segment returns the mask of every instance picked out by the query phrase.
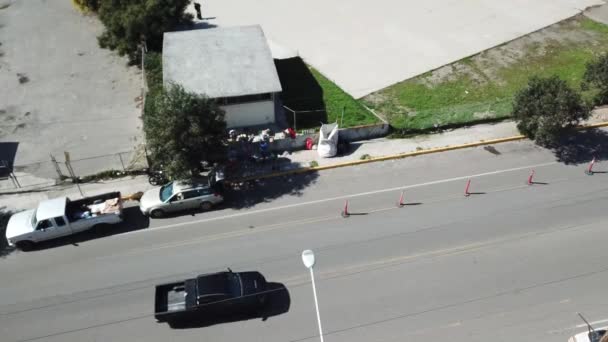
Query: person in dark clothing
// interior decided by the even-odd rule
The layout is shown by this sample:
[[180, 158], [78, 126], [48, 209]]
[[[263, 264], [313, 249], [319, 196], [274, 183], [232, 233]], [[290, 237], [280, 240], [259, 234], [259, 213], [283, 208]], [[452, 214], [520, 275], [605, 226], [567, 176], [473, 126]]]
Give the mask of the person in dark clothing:
[[197, 19], [202, 20], [203, 18], [202, 19], [201, 7], [200, 3], [196, 2], [195, 1], [194, 6], [197, 15]]

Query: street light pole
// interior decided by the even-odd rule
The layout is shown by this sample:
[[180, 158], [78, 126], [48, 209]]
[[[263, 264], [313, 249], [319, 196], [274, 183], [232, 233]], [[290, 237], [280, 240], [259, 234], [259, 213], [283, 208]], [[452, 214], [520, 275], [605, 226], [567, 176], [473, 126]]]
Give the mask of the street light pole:
[[319, 331], [320, 339], [321, 342], [324, 342], [322, 327], [318, 303], [314, 273], [313, 269], [315, 262], [315, 258], [314, 254], [312, 250], [306, 250], [302, 252], [302, 259], [304, 264], [310, 271], [312, 283], [314, 300], [315, 304], [317, 319]]

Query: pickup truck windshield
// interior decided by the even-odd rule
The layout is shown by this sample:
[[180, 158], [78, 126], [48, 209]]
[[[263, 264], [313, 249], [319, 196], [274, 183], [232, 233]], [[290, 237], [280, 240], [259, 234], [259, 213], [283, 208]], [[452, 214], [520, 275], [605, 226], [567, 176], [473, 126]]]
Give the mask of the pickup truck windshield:
[[34, 210], [34, 211], [31, 218], [31, 226], [35, 228], [37, 224], [36, 218], [37, 210]]
[[161, 187], [160, 192], [160, 197], [161, 201], [165, 202], [166, 201], [173, 195], [173, 182], [170, 183], [165, 185]]

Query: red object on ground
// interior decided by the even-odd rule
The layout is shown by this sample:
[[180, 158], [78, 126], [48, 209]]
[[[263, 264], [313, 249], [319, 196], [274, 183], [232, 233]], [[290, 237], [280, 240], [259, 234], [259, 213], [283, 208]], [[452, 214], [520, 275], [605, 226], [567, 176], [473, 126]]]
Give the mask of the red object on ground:
[[586, 169], [586, 174], [591, 175], [593, 174], [593, 167], [596, 162], [596, 160], [594, 156], [593, 158], [589, 165], [587, 171]]
[[288, 135], [293, 139], [297, 138], [296, 137], [296, 132], [291, 128], [287, 128]]
[[533, 183], [533, 179], [535, 172], [536, 171], [532, 170], [529, 176], [527, 184], [530, 185], [534, 184]]
[[345, 203], [344, 209], [341, 213], [341, 216], [345, 218], [349, 216], [350, 215], [348, 211], [348, 200], [346, 200]]
[[464, 194], [465, 196], [469, 196], [470, 194], [469, 189], [471, 182], [470, 178], [467, 182], [465, 189], [465, 193]]
[[397, 205], [398, 207], [402, 207], [405, 206], [404, 199], [404, 191], [402, 191], [400, 196], [399, 201]]
[[307, 150], [312, 150], [313, 145], [313, 141], [312, 138], [307, 138], [305, 141], [305, 146]]

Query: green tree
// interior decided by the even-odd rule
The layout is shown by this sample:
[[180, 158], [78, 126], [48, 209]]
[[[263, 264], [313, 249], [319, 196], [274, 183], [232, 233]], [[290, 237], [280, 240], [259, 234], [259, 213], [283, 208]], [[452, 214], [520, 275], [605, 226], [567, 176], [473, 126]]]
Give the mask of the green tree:
[[192, 16], [183, 12], [190, 1], [186, 0], [99, 0], [98, 14], [105, 27], [104, 32], [97, 38], [101, 47], [115, 50], [121, 55], [128, 55], [131, 61], [135, 63], [140, 55], [140, 44], [145, 39], [148, 49], [155, 51], [161, 51], [164, 32], [174, 30], [179, 26], [191, 22]]
[[72, 1], [80, 10], [84, 12], [88, 12], [90, 11], [95, 12], [98, 10], [99, 6], [99, 0], [72, 0]]
[[585, 72], [583, 78], [583, 89], [589, 89], [590, 86], [596, 88], [597, 92], [594, 99], [594, 105], [601, 105], [608, 104], [608, 54], [604, 54], [593, 61], [587, 63]]
[[584, 104], [580, 94], [573, 89], [564, 81], [556, 76], [546, 78], [532, 77], [525, 88], [521, 89], [515, 96], [513, 107], [513, 116], [517, 122], [517, 126], [520, 132], [530, 138], [535, 140], [538, 144], [548, 146], [555, 144], [563, 133], [589, 117], [589, 110]]
[[160, 92], [148, 97], [143, 117], [144, 129], [148, 147], [154, 165], [162, 164], [165, 171], [171, 179], [181, 179], [190, 177], [200, 166], [200, 162], [204, 160], [214, 160], [224, 156], [226, 145], [226, 124], [224, 118], [225, 113], [214, 100], [197, 94], [185, 91], [183, 87], [176, 85], [171, 85], [165, 90], [157, 89], [153, 92]]

